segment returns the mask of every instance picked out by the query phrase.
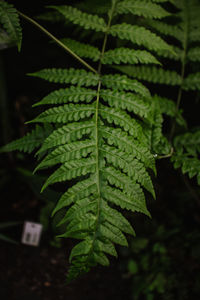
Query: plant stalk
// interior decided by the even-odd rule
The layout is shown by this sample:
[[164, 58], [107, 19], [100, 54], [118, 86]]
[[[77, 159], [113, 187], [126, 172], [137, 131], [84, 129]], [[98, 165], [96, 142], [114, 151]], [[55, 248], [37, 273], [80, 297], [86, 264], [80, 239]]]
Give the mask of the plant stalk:
[[34, 25], [48, 36], [60, 46], [71, 55], [88, 69], [94, 73], [96, 74], [98, 73], [95, 69], [82, 59], [69, 48], [58, 39], [42, 26], [37, 22], [31, 18], [24, 14], [19, 11], [18, 12], [20, 16], [28, 21]]

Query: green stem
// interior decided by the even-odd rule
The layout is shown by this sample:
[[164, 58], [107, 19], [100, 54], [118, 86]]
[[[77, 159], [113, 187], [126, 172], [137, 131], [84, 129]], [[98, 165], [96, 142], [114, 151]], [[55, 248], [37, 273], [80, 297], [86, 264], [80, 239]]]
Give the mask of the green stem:
[[94, 73], [98, 73], [97, 72], [95, 69], [82, 59], [69, 48], [53, 35], [42, 26], [34, 20], [26, 15], [18, 11], [19, 15], [28, 21], [33, 24], [39, 29], [43, 32], [53, 40], [60, 46], [75, 58], [82, 64], [87, 68]]
[[109, 18], [106, 31], [104, 39], [101, 53], [100, 58], [99, 66], [98, 67], [98, 71], [99, 75], [101, 75], [102, 61], [105, 51], [108, 37], [108, 33], [111, 25], [112, 18], [114, 11], [117, 0], [113, 0], [112, 2], [112, 6], [110, 11], [109, 14]]
[[102, 202], [101, 199], [100, 182], [101, 184], [100, 171], [99, 151], [99, 134], [98, 130], [99, 116], [99, 103], [100, 99], [101, 81], [101, 77], [102, 61], [105, 51], [108, 37], [108, 33], [111, 25], [111, 22], [115, 7], [116, 3], [116, 0], [112, 0], [112, 6], [109, 14], [109, 18], [107, 26], [107, 29], [105, 34], [101, 52], [100, 59], [98, 67], [98, 73], [100, 76], [100, 78], [97, 91], [96, 108], [95, 118], [96, 128], [95, 134], [96, 142], [96, 168], [97, 180], [98, 200], [98, 208], [97, 215], [96, 226], [93, 238], [93, 242], [90, 253], [91, 252], [93, 251], [94, 243], [97, 233], [97, 229], [100, 222], [100, 214]]
[[158, 155], [154, 156], [155, 158], [160, 159], [168, 158], [172, 156], [174, 151], [174, 150], [172, 147], [169, 153], [165, 155], [160, 155], [162, 156]]

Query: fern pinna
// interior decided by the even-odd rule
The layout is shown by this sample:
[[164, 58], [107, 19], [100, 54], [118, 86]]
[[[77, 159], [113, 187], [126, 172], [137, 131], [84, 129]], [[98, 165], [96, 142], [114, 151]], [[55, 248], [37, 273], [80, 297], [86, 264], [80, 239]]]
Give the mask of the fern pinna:
[[[31, 75], [53, 82], [67, 86], [52, 92], [34, 106], [45, 105], [49, 107], [33, 120], [27, 123], [43, 123], [28, 135], [33, 141], [38, 135], [39, 131], [46, 132], [45, 124], [52, 124], [55, 128], [47, 127], [51, 132], [42, 142], [37, 154], [43, 158], [35, 170], [58, 166], [44, 184], [42, 190], [52, 184], [69, 181], [71, 186], [64, 192], [53, 211], [53, 216], [61, 209], [66, 212], [59, 225], [64, 224], [66, 229], [61, 237], [68, 237], [81, 240], [72, 250], [70, 256], [71, 265], [68, 275], [68, 281], [87, 271], [98, 263], [105, 266], [109, 264], [107, 254], [117, 256], [115, 244], [127, 246], [126, 234], [135, 235], [134, 230], [129, 222], [120, 211], [124, 209], [150, 215], [146, 207], [144, 190], [156, 197], [149, 172], [151, 170], [155, 171], [155, 159], [151, 151], [151, 130], [155, 122], [153, 105], [149, 91], [143, 84], [124, 75], [109, 73], [109, 65], [125, 63], [136, 64], [160, 64], [151, 51], [171, 51], [171, 47], [155, 34], [141, 26], [124, 23], [119, 23], [119, 15], [127, 13], [152, 18], [161, 18], [169, 14], [162, 7], [155, 3], [160, 1], [134, 1], [126, 0], [122, 1], [112, 0], [108, 13], [108, 22], [106, 23], [103, 17], [87, 13], [70, 6], [55, 6], [51, 7], [64, 16], [67, 20], [84, 28], [98, 32], [103, 41], [102, 49], [70, 39], [63, 38], [62, 42], [80, 57], [87, 58], [97, 63], [97, 69], [85, 64], [91, 70], [77, 69], [45, 69]], [[109, 37], [125, 40], [134, 45], [134, 48], [120, 47], [109, 50], [107, 41]], [[8, 151], [17, 147], [14, 142], [4, 147], [1, 151]], [[102, 68], [105, 64], [105, 74]], [[22, 145], [21, 150], [27, 150]]]
[[[174, 52], [157, 51], [158, 55], [163, 58], [163, 67], [151, 66], [122, 66], [116, 67], [121, 71], [131, 77], [156, 84], [167, 85], [173, 87], [171, 97], [173, 101], [156, 95], [154, 98], [159, 104], [163, 113], [167, 114], [171, 111], [170, 116], [176, 118], [176, 122], [182, 126], [182, 131], [186, 133], [177, 136], [173, 142], [174, 152], [172, 158], [175, 168], [181, 167], [183, 172], [187, 172], [190, 177], [195, 175], [200, 176], [199, 169], [199, 161], [198, 156], [191, 155], [187, 150], [186, 152], [189, 136], [192, 142], [199, 133], [198, 129], [190, 131], [190, 133], [186, 132], [187, 129], [186, 122], [181, 118], [180, 111], [182, 99], [188, 96], [187, 91], [191, 91], [196, 92], [200, 90], [200, 74], [199, 70], [200, 44], [200, 17], [200, 6], [199, 1], [195, 0], [188, 1], [186, 0], [174, 0], [169, 7], [173, 8], [173, 13], [162, 20], [148, 20], [145, 24], [169, 39], [173, 45]], [[175, 135], [175, 122], [174, 121], [169, 137], [171, 141]], [[174, 99], [174, 94], [175, 88], [177, 88], [176, 99]], [[198, 149], [198, 144], [194, 142], [193, 147]], [[178, 140], [182, 140], [182, 147], [179, 148], [180, 144]], [[194, 172], [194, 165], [196, 162], [196, 172]], [[172, 109], [168, 109], [170, 105]], [[193, 93], [193, 98], [196, 96]], [[184, 140], [186, 144], [184, 145]]]

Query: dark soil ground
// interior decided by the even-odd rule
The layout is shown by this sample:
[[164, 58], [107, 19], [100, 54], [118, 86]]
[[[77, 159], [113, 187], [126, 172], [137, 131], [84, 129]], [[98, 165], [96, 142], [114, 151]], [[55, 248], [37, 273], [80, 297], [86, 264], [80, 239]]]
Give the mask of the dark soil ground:
[[[124, 273], [119, 270], [118, 259], [111, 260], [111, 266], [107, 268], [99, 267], [96, 268], [81, 278], [66, 286], [66, 276], [68, 269], [68, 257], [73, 244], [71, 240], [65, 241], [62, 247], [55, 247], [50, 245], [53, 239], [53, 235], [50, 229], [43, 233], [39, 247], [23, 245], [20, 241], [23, 228], [23, 222], [27, 220], [38, 222], [41, 208], [44, 204], [41, 200], [37, 198], [27, 185], [22, 181], [15, 171], [13, 171], [13, 165], [11, 169], [6, 171], [4, 175], [7, 174], [7, 181], [1, 190], [1, 197], [2, 205], [0, 213], [0, 222], [19, 221], [21, 224], [0, 231], [0, 233], [4, 234], [18, 242], [18, 244], [12, 244], [0, 240], [0, 300], [58, 300], [67, 299], [74, 300], [85, 299], [89, 300], [112, 299], [121, 299], [123, 298], [130, 299], [130, 285], [129, 280]], [[4, 164], [1, 164], [2, 169]]]
[[128, 281], [123, 279], [115, 263], [109, 268], [104, 269], [98, 268], [92, 271], [83, 278], [77, 280], [69, 285], [65, 284], [67, 265], [66, 250], [42, 246], [38, 248], [34, 248], [22, 245], [16, 246], [5, 244], [1, 245], [0, 260], [1, 269], [0, 276], [0, 299], [17, 300], [60, 300], [64, 299], [77, 300], [85, 299], [89, 300], [112, 299], [130, 299], [130, 295]]

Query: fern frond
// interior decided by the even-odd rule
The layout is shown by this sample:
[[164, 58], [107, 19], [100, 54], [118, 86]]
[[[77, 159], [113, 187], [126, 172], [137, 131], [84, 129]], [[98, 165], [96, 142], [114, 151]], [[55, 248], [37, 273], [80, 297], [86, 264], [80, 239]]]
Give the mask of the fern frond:
[[45, 157], [42, 161], [37, 167], [36, 170], [37, 170], [44, 167], [52, 166], [59, 163], [65, 163], [71, 160], [80, 159], [86, 157], [95, 150], [95, 146], [94, 141], [90, 140], [83, 140], [85, 141], [80, 141], [68, 144], [62, 145], [58, 147]]
[[117, 48], [113, 50], [109, 50], [106, 52], [105, 53], [103, 58], [102, 61], [103, 64], [122, 64], [120, 63], [128, 64], [126, 63], [133, 64], [151, 64], [149, 63], [156, 64], [160, 64], [158, 60], [150, 53], [144, 50], [134, 50], [126, 48]]
[[114, 37], [118, 37], [123, 40], [128, 40], [137, 45], [146, 47], [147, 49], [156, 51], [157, 50], [163, 50], [172, 51], [172, 48], [163, 40], [158, 36], [149, 30], [143, 27], [135, 25], [125, 24], [127, 23], [121, 23], [123, 24], [118, 24], [111, 26], [109, 33]]
[[103, 100], [108, 103], [111, 107], [120, 108], [123, 110], [126, 110], [130, 112], [133, 112], [139, 116], [143, 118], [143, 117], [148, 119], [151, 120], [150, 113], [150, 102], [144, 99], [140, 96], [136, 94], [131, 93], [127, 93], [110, 90], [107, 89], [105, 90], [102, 89], [101, 94], [100, 94]]
[[77, 86], [72, 86], [68, 88], [56, 90], [49, 94], [40, 101], [34, 104], [33, 107], [41, 105], [47, 105], [52, 104], [50, 105], [57, 104], [61, 104], [73, 102], [73, 103], [84, 102], [88, 103], [92, 102], [92, 101], [96, 95], [96, 91], [95, 91], [91, 89], [84, 88]]
[[92, 133], [93, 134], [94, 134], [95, 126], [94, 122], [89, 121], [85, 121], [83, 122], [79, 121], [78, 123], [70, 123], [59, 128], [55, 130], [45, 139], [44, 140], [42, 145], [40, 149], [37, 153], [39, 153], [47, 150], [53, 147], [59, 146], [65, 144], [66, 144], [80, 140], [84, 136], [90, 137]]
[[97, 185], [95, 176], [91, 177], [90, 177], [87, 179], [80, 181], [67, 190], [61, 197], [53, 212], [52, 211], [52, 215], [56, 215], [54, 214], [61, 209], [70, 205], [73, 203], [75, 203], [78, 201], [83, 201], [81, 200], [87, 197], [92, 198], [91, 194], [92, 195], [97, 193]]
[[134, 182], [126, 175], [120, 171], [115, 168], [111, 167], [109, 167], [102, 170], [101, 171], [103, 176], [107, 181], [107, 182], [116, 187], [120, 188], [121, 191], [125, 191], [123, 192], [131, 197], [134, 197], [134, 202], [136, 202], [139, 204], [141, 203], [139, 202], [145, 203], [145, 199], [144, 194], [142, 190], [138, 184]]
[[102, 133], [103, 138], [107, 140], [108, 145], [113, 146], [113, 145], [117, 147], [121, 150], [126, 152], [139, 160], [141, 160], [147, 168], [151, 168], [155, 171], [154, 159], [153, 156], [148, 149], [145, 149], [141, 143], [131, 137], [125, 132], [124, 132], [119, 128], [112, 128], [104, 126], [100, 126], [99, 131], [100, 129], [100, 133]]
[[114, 209], [113, 209], [107, 205], [105, 201], [103, 203], [103, 212], [105, 215], [105, 220], [111, 224], [112, 225], [117, 226], [123, 232], [131, 235], [135, 235], [135, 233], [131, 225], [128, 221], [121, 213]]
[[103, 18], [101, 18], [96, 15], [88, 14], [71, 6], [49, 6], [49, 8], [52, 8], [56, 10], [63, 15], [66, 19], [71, 21], [71, 22], [80, 26], [81, 26], [86, 29], [90, 29], [94, 30], [98, 32], [99, 31], [105, 32], [106, 30], [106, 24]]
[[121, 127], [124, 131], [129, 133], [132, 136], [136, 138], [140, 136], [142, 136], [142, 128], [138, 121], [136, 120], [131, 118], [126, 112], [122, 111], [119, 109], [111, 108], [101, 105], [100, 109], [99, 107], [99, 112], [100, 116], [108, 122], [108, 123], [117, 125]]
[[153, 101], [158, 101], [160, 107], [161, 113], [169, 116], [175, 118], [176, 122], [181, 126], [185, 127], [185, 128], [187, 127], [186, 122], [182, 116], [181, 111], [179, 110], [177, 110], [176, 103], [173, 101], [169, 99], [161, 97], [157, 95], [154, 95], [153, 97]]
[[183, 153], [186, 151], [188, 154], [189, 155], [193, 156], [198, 157], [198, 153], [200, 153], [200, 132], [198, 129], [196, 132], [192, 133], [188, 132], [184, 134], [177, 136], [174, 140], [174, 145], [178, 152], [182, 154]]
[[188, 173], [189, 178], [191, 178], [195, 176], [197, 176], [197, 182], [199, 186], [200, 184], [200, 162], [198, 158], [190, 157], [189, 158], [187, 154], [175, 154], [172, 159], [172, 162], [174, 162], [174, 169], [181, 168], [183, 174]]
[[64, 181], [73, 179], [74, 178], [88, 174], [95, 173], [96, 167], [96, 162], [94, 158], [85, 158], [87, 159], [73, 160], [67, 161], [67, 163], [63, 163], [62, 166], [57, 169], [47, 180], [44, 184], [42, 188], [42, 191], [51, 184]]
[[152, 153], [161, 153], [158, 149], [157, 147], [161, 144], [162, 136], [163, 138], [162, 132], [162, 128], [163, 118], [159, 102], [155, 99], [153, 100], [151, 104], [152, 108], [152, 117], [154, 121], [153, 122], [151, 127], [148, 127], [144, 126], [143, 129], [144, 133], [146, 136], [148, 143]]
[[150, 97], [150, 93], [148, 89], [141, 83], [139, 81], [128, 78], [126, 75], [122, 75], [116, 74], [114, 75], [106, 75], [102, 76], [102, 84], [109, 88], [120, 90], [131, 91], [135, 92], [145, 97]]
[[95, 113], [95, 109], [94, 105], [83, 105], [85, 104], [80, 105], [72, 104], [68, 104], [70, 105], [65, 105], [48, 109], [42, 113], [37, 117], [33, 120], [26, 123], [33, 123], [37, 122], [50, 123], [63, 123], [73, 121], [77, 121], [84, 118], [89, 117]]
[[[154, 18], [160, 18], [169, 15], [162, 8], [153, 3], [165, 2], [164, 0], [146, 1], [131, 0], [119, 1], [113, 0], [108, 14], [108, 25], [101, 17], [87, 13], [70, 6], [51, 6], [67, 20], [84, 28], [100, 32], [97, 37], [104, 35], [104, 39], [101, 52], [95, 47], [69, 39], [62, 40], [72, 51], [81, 57], [89, 58], [98, 63], [98, 68], [93, 73], [80, 69], [45, 69], [30, 75], [56, 83], [65, 84], [64, 88], [56, 89], [33, 106], [46, 105], [50, 106], [29, 123], [55, 124], [51, 131], [45, 136], [40, 148], [36, 154], [44, 154], [35, 170], [53, 168], [52, 172], [42, 187], [42, 191], [50, 185], [62, 183], [65, 189], [52, 214], [55, 215], [61, 208], [64, 213], [58, 225], [63, 225], [64, 230], [60, 237], [69, 237], [80, 240], [70, 254], [71, 267], [68, 276], [69, 280], [87, 271], [96, 264], [109, 265], [109, 260], [106, 254], [116, 256], [115, 244], [127, 246], [126, 234], [135, 235], [134, 230], [128, 220], [121, 214], [121, 209], [143, 213], [150, 217], [145, 200], [145, 193], [150, 193], [155, 199], [155, 192], [149, 172], [156, 173], [154, 153], [156, 145], [162, 145], [162, 111], [158, 100], [154, 101], [148, 89], [137, 80], [125, 75], [104, 73], [102, 64], [110, 65], [123, 63], [136, 64], [159, 64], [158, 60], [147, 50], [162, 51], [173, 51], [171, 47], [158, 36], [144, 27], [127, 24], [114, 24], [118, 14], [130, 12], [143, 17]], [[111, 35], [114, 46], [114, 36], [130, 41], [136, 45], [135, 50], [123, 47], [123, 42], [121, 47], [112, 50], [107, 47], [107, 40]], [[154, 67], [155, 77], [155, 82], [165, 80], [159, 78], [158, 69]], [[171, 80], [171, 73], [168, 72], [165, 79]], [[143, 12], [140, 8], [143, 3]]]
[[116, 14], [125, 14], [130, 13], [134, 15], [141, 16], [148, 18], [151, 18], [160, 19], [170, 15], [167, 11], [166, 11], [159, 5], [149, 2], [137, 0], [134, 1], [130, 0], [126, 0], [118, 2], [116, 9]]
[[188, 60], [192, 61], [193, 62], [200, 62], [200, 47], [196, 47], [189, 49], [187, 55]]
[[40, 146], [41, 146], [45, 138], [53, 131], [53, 127], [49, 124], [46, 124], [43, 126], [36, 125], [35, 129], [34, 129], [29, 133], [25, 136], [19, 139], [15, 140], [8, 144], [0, 148], [0, 152], [8, 152], [17, 150], [22, 151], [26, 153], [30, 153]]
[[131, 210], [133, 212], [141, 212], [149, 216], [150, 216], [145, 204], [146, 203], [139, 202], [138, 204], [137, 201], [133, 201], [134, 197], [133, 198], [129, 196], [128, 196], [119, 190], [117, 190], [109, 186], [105, 186], [104, 188], [103, 186], [102, 193], [103, 197], [112, 204], [114, 204], [121, 207], [123, 209]]
[[181, 76], [177, 73], [175, 71], [165, 70], [164, 69], [152, 66], [153, 67], [145, 66], [138, 67], [136, 66], [116, 66], [115, 69], [116, 69], [134, 78], [135, 78], [149, 82], [163, 84], [175, 86], [181, 84]]
[[184, 38], [184, 34], [182, 30], [177, 25], [173, 25], [160, 21], [151, 20], [149, 21], [148, 22], [149, 27], [150, 26], [160, 33], [167, 36], [170, 36], [176, 39], [182, 43], [182, 42]]
[[173, 47], [173, 52], [165, 51], [161, 51], [163, 50], [159, 51], [158, 49], [157, 54], [160, 58], [161, 57], [169, 59], [176, 61], [182, 61], [182, 60], [184, 56], [184, 52], [181, 48], [174, 46]]
[[200, 72], [196, 72], [198, 73], [194, 73], [190, 74], [184, 79], [183, 84], [183, 89], [186, 90], [200, 90]]
[[18, 50], [19, 52], [21, 48], [22, 36], [22, 31], [21, 27], [17, 10], [15, 9], [13, 5], [8, 3], [4, 1], [0, 1], [0, 24], [2, 24], [4, 28], [13, 42], [17, 44]]
[[128, 155], [127, 153], [109, 146], [102, 146], [100, 150], [103, 155], [110, 164], [112, 164], [115, 168], [119, 168], [123, 170], [123, 172], [127, 173], [131, 178], [141, 184], [148, 191], [155, 197], [155, 194], [151, 180], [149, 175], [145, 169], [143, 165], [143, 164], [136, 160], [132, 159], [132, 156]]
[[100, 57], [100, 53], [99, 49], [95, 47], [88, 44], [83, 43], [76, 41], [72, 39], [66, 38], [62, 39], [61, 38], [62, 43], [66, 45], [74, 52], [81, 57], [86, 58], [88, 58], [96, 62]]
[[99, 76], [91, 72], [88, 72], [83, 69], [76, 69], [72, 68], [68, 69], [58, 69], [52, 68], [54, 69], [44, 69], [40, 71], [33, 73], [29, 73], [30, 76], [38, 77], [54, 83], [71, 84], [76, 84], [79, 86], [95, 86], [98, 84]]
[[200, 162], [199, 158], [200, 150], [200, 132], [198, 129], [196, 132], [192, 133], [189, 132], [178, 136], [174, 139], [174, 142], [175, 152], [171, 159], [174, 165], [174, 169], [181, 168], [183, 174], [188, 173], [189, 178], [195, 177], [196, 175], [198, 184], [200, 185]]

